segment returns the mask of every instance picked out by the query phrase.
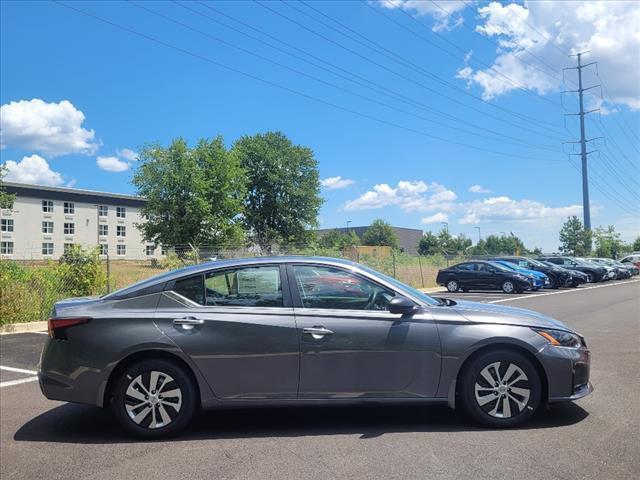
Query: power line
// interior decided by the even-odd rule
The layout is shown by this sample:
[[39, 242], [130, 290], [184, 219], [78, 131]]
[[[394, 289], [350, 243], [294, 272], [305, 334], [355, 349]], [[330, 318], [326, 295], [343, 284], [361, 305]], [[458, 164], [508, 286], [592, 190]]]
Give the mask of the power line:
[[389, 126], [426, 137], [468, 148], [506, 157], [557, 162], [554, 160], [520, 155], [488, 149], [453, 140], [392, 122], [325, 100], [303, 92], [260, 77], [191, 51], [122, 25], [71, 5], [56, 0], [52, 0], [52, 2], [116, 28], [186, 55], [219, 67], [245, 77], [265, 84], [330, 107]]
[[[224, 45], [273, 64], [302, 76], [312, 79], [318, 82], [375, 104], [380, 105], [395, 111], [460, 132], [464, 132], [470, 135], [474, 135], [486, 139], [487, 137], [482, 134], [446, 124], [414, 113], [394, 106], [376, 99], [342, 87], [331, 82], [329, 82], [287, 65], [269, 58], [198, 29], [173, 18], [139, 4], [134, 1], [130, 1], [131, 4], [150, 13], [221, 43]], [[463, 120], [435, 109], [429, 109], [456, 121], [476, 128], [496, 136], [513, 140], [512, 142], [506, 142], [520, 146], [525, 145], [534, 148], [556, 152], [559, 150], [549, 146], [538, 146], [514, 137], [508, 136], [494, 130], [488, 129]], [[185, 6], [183, 8], [193, 12], [200, 13]], [[502, 139], [501, 143], [506, 143]]]
[[[413, 71], [427, 77], [464, 95], [523, 120], [540, 124], [540, 128], [542, 128], [553, 133], [557, 133], [557, 131], [547, 127], [545, 122], [543, 122], [538, 119], [492, 103], [446, 80], [440, 76], [402, 56], [341, 22], [335, 18], [316, 8], [307, 2], [301, 0], [297, 3], [303, 4], [308, 8], [331, 21], [339, 25], [344, 29], [352, 33], [361, 38], [375, 47], [365, 44], [358, 40], [311, 16], [307, 13], [285, 2], [286, 5], [319, 23], [373, 51], [388, 58]], [[460, 102], [456, 99], [437, 91], [429, 90], [452, 101], [491, 117], [500, 121], [506, 122], [506, 120], [490, 115], [471, 106]], [[516, 125], [510, 124], [540, 135], [540, 133], [529, 128]]]
[[[500, 71], [493, 66], [486, 63], [478, 59], [475, 63], [480, 63], [483, 67], [488, 68], [508, 81], [517, 88], [534, 96], [552, 105], [562, 107], [559, 103], [553, 101], [543, 96], [532, 90], [528, 89]], [[398, 22], [385, 13], [367, 3], [366, 0], [359, 0], [375, 12], [388, 20], [421, 39], [427, 43], [432, 45], [436, 45], [428, 39]], [[433, 33], [444, 41], [463, 53], [466, 54], [465, 50], [437, 32], [433, 32], [422, 22], [409, 13], [400, 8], [401, 13], [408, 17], [414, 22], [431, 33]], [[456, 55], [449, 52], [440, 47], [436, 47], [444, 51], [454, 58], [459, 59]]]

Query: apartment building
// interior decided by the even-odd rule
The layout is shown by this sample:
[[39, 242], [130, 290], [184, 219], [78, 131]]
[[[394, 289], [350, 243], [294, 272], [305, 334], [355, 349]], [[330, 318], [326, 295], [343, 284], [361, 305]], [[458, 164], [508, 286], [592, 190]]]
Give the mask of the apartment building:
[[161, 249], [145, 242], [135, 224], [143, 222], [140, 210], [146, 199], [136, 196], [67, 188], [4, 182], [5, 191], [16, 195], [12, 209], [1, 209], [0, 214], [0, 257], [22, 260], [57, 259], [74, 243], [87, 248], [99, 246], [101, 255], [111, 259], [136, 260], [161, 256]]

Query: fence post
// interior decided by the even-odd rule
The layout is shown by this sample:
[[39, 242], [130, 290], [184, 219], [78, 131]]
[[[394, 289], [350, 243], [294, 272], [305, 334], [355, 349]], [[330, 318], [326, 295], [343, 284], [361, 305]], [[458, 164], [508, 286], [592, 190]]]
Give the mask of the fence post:
[[421, 279], [422, 288], [425, 288], [423, 273], [423, 271], [421, 261], [421, 257], [422, 256], [418, 255], [419, 264]]
[[107, 286], [107, 294], [110, 293], [110, 259], [108, 251], [107, 250], [106, 259], [106, 266]]
[[396, 257], [395, 252], [396, 251], [392, 250], [392, 254], [393, 270], [393, 278], [396, 278]]

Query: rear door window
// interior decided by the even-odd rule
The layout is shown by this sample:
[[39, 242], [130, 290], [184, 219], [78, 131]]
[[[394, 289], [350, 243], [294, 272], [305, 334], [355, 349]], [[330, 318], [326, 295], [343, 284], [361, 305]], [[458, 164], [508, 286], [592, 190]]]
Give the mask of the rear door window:
[[172, 290], [180, 295], [201, 305], [204, 305], [204, 295], [203, 276], [200, 275], [177, 280]]
[[205, 290], [205, 304], [209, 306], [234, 306], [257, 307], [283, 307], [283, 296], [279, 265], [270, 265], [269, 266], [249, 267], [220, 271], [216, 271], [206, 274], [204, 282]]

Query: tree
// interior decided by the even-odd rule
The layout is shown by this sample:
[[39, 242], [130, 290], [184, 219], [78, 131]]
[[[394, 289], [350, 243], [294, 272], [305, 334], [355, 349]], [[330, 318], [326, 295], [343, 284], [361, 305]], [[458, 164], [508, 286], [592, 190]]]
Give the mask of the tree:
[[619, 258], [625, 249], [624, 243], [620, 238], [620, 233], [616, 232], [614, 225], [609, 225], [606, 229], [601, 227], [596, 228], [593, 235], [595, 240], [596, 248], [596, 256], [610, 258]]
[[360, 245], [360, 240], [353, 230], [350, 230], [349, 233], [341, 233], [339, 229], [334, 229], [321, 236], [318, 242], [320, 247], [331, 249], [341, 250], [348, 246]]
[[4, 165], [0, 165], [0, 208], [6, 209], [10, 209], [13, 207], [13, 203], [15, 199], [15, 194], [8, 194], [5, 189], [3, 185], [3, 180], [6, 174], [7, 169], [6, 165], [2, 164]]
[[563, 225], [559, 234], [559, 239], [561, 243], [560, 247], [560, 251], [575, 256], [585, 256], [589, 254], [591, 250], [591, 232], [585, 229], [580, 219], [576, 216], [571, 216]]
[[389, 246], [393, 248], [398, 248], [398, 240], [395, 232], [392, 226], [387, 222], [381, 219], [376, 219], [365, 231], [362, 237], [362, 241], [363, 245], [378, 246]]
[[638, 236], [634, 241], [632, 245], [632, 250], [636, 252], [639, 251], [640, 251], [640, 236]]
[[146, 221], [138, 226], [146, 241], [173, 247], [184, 248], [188, 245], [208, 245], [225, 246], [242, 241], [242, 230], [239, 216], [242, 212], [242, 204], [246, 190], [246, 177], [237, 157], [226, 149], [221, 136], [211, 140], [201, 139], [196, 147], [191, 150], [183, 139], [176, 139], [166, 148], [156, 144], [147, 146], [141, 151], [139, 165], [132, 182], [137, 188], [139, 194], [148, 200], [140, 210]]
[[244, 204], [244, 223], [252, 239], [262, 247], [268, 250], [276, 243], [302, 243], [309, 240], [310, 228], [317, 226], [317, 217], [321, 203], [318, 164], [311, 149], [294, 144], [281, 132], [267, 132], [269, 133], [241, 137], [234, 145], [232, 151], [236, 155], [247, 174], [248, 182], [248, 191]]
[[441, 252], [439, 241], [437, 236], [430, 231], [426, 231], [418, 243], [417, 250], [420, 255], [433, 255]]

